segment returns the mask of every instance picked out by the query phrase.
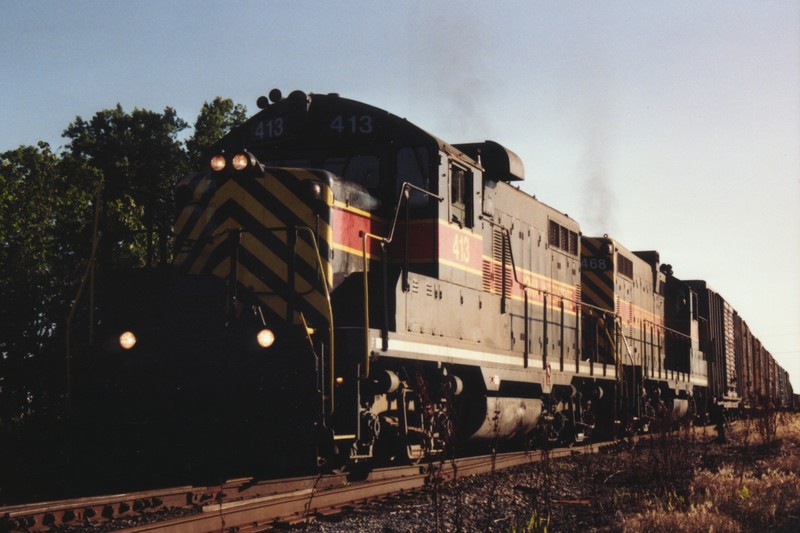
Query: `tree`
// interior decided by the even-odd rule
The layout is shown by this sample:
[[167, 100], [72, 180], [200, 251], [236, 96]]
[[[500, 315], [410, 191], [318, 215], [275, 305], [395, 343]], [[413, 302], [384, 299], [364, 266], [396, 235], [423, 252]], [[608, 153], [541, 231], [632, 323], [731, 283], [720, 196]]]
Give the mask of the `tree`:
[[[58, 404], [64, 391], [66, 321], [76, 300], [80, 301], [79, 287], [91, 265], [93, 241], [105, 242], [106, 267], [138, 267], [169, 259], [165, 238], [159, 250], [154, 244], [154, 234], [169, 235], [173, 220], [172, 190], [175, 182], [190, 170], [190, 152], [195, 157], [245, 119], [245, 107], [219, 97], [205, 104], [196, 121], [194, 134], [184, 144], [177, 136], [189, 126], [169, 106], [160, 113], [136, 108], [129, 114], [120, 107], [98, 111], [88, 122], [78, 116], [63, 132], [69, 142], [62, 154], [54, 153], [46, 142], [0, 153], [0, 333], [0, 426], [34, 413], [47, 411], [47, 403]], [[99, 207], [102, 214], [100, 227], [94, 228], [95, 209]]]
[[121, 191], [140, 191], [156, 194], [170, 191], [175, 178], [186, 172], [186, 156], [177, 135], [189, 125], [178, 117], [174, 109], [167, 107], [162, 114], [146, 110], [135, 109], [128, 115], [118, 103], [116, 108], [97, 112], [89, 122], [79, 117], [64, 130], [63, 137], [71, 139], [66, 148], [70, 155], [84, 160], [90, 165], [102, 171], [107, 184], [117, 186]]
[[205, 150], [209, 148], [235, 127], [244, 123], [247, 119], [246, 108], [240, 104], [236, 104], [230, 99], [223, 99], [217, 96], [211, 103], [205, 102], [195, 123], [193, 136], [185, 142], [191, 168], [198, 168]]
[[[205, 104], [196, 122], [195, 133], [184, 144], [177, 136], [188, 126], [169, 106], [161, 113], [137, 109], [128, 114], [119, 106], [97, 112], [88, 122], [77, 116], [63, 134], [70, 141], [62, 153], [54, 153], [45, 142], [0, 153], [0, 456], [10, 459], [0, 464], [0, 502], [11, 487], [19, 494], [26, 483], [34, 495], [40, 480], [31, 474], [37, 469], [44, 473], [65, 463], [63, 452], [51, 446], [70, 435], [68, 412], [68, 335], [73, 332], [73, 359], [81, 357], [93, 321], [87, 286], [92, 286], [90, 275], [96, 258], [102, 269], [141, 267], [169, 260], [166, 237], [171, 231], [174, 215], [172, 196], [174, 183], [191, 169], [204, 149], [244, 120], [244, 107], [220, 98]], [[93, 250], [95, 242], [103, 243], [104, 258], [95, 257]]]
[[174, 183], [188, 171], [187, 155], [177, 135], [189, 125], [178, 117], [174, 109], [167, 107], [163, 113], [137, 109], [128, 115], [119, 104], [113, 109], [100, 111], [88, 122], [79, 117], [65, 130], [63, 136], [71, 140], [66, 147], [65, 161], [76, 172], [95, 171], [104, 178], [102, 229], [104, 258], [109, 262], [113, 256], [116, 264], [139, 266], [153, 264], [157, 254], [160, 261], [166, 261], [166, 238], [172, 223], [172, 194]]
[[2, 268], [0, 285], [0, 425], [22, 418], [44, 408], [49, 399], [64, 391], [59, 380], [54, 378], [63, 367], [63, 350], [56, 349], [57, 343], [52, 341], [62, 333], [60, 326], [70, 304], [72, 283], [80, 269], [87, 245], [85, 229], [92, 210], [91, 183], [70, 179], [63, 171], [60, 159], [45, 142], [35, 146], [23, 146], [0, 155], [0, 264]]

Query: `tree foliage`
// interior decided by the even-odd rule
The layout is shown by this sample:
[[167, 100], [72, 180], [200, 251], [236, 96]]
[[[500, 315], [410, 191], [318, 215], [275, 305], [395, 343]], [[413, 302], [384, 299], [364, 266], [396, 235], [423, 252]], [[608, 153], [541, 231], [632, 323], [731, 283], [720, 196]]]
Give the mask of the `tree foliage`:
[[232, 129], [237, 126], [242, 124], [247, 120], [246, 108], [240, 104], [235, 104], [229, 99], [224, 99], [217, 97], [211, 102], [205, 102], [195, 123], [193, 136], [186, 141], [186, 146], [190, 162], [193, 167], [199, 167], [203, 153]]
[[155, 195], [169, 195], [172, 180], [186, 172], [187, 168], [185, 150], [177, 135], [189, 125], [179, 118], [174, 109], [168, 107], [161, 113], [145, 110], [135, 109], [130, 113], [125, 113], [119, 104], [114, 109], [98, 111], [88, 122], [79, 117], [64, 131], [63, 136], [71, 141], [66, 145], [69, 154], [101, 171], [106, 182], [114, 187], [118, 194], [132, 191]]
[[[218, 98], [204, 105], [191, 136], [184, 143], [179, 136], [189, 125], [169, 106], [161, 113], [137, 108], [128, 113], [120, 106], [99, 111], [88, 121], [78, 117], [62, 133], [68, 142], [62, 153], [54, 153], [45, 142], [0, 153], [0, 359], [0, 429], [9, 428], [27, 418], [49, 416], [63, 406], [66, 376], [66, 322], [80, 293], [81, 282], [91, 263], [93, 241], [98, 238], [105, 256], [97, 259], [120, 266], [142, 266], [167, 259], [168, 252], [162, 237], [169, 234], [173, 220], [172, 191], [175, 181], [190, 171], [203, 150], [245, 119], [245, 108], [227, 99]], [[95, 227], [95, 214], [99, 215], [99, 224]]]
[[[104, 178], [102, 232], [105, 237], [103, 249], [106, 258], [119, 257], [125, 262], [145, 264], [152, 263], [156, 254], [155, 237], [166, 233], [171, 223], [172, 184], [189, 170], [187, 152], [177, 135], [189, 126], [169, 106], [161, 113], [137, 109], [128, 114], [118, 105], [114, 109], [99, 111], [88, 122], [79, 117], [64, 130], [64, 137], [70, 140], [65, 157], [75, 173], [97, 172]], [[134, 246], [121, 247], [119, 242], [122, 235], [130, 235], [135, 232], [138, 236]]]
[[34, 146], [23, 146], [0, 155], [0, 263], [2, 270], [0, 277], [0, 409], [0, 425], [46, 409], [48, 402], [58, 396], [58, 387], [54, 385], [54, 376], [64, 369], [62, 353], [55, 349], [54, 339], [58, 338], [70, 299], [69, 292], [87, 250], [85, 229], [92, 202], [92, 176], [86, 175], [87, 181], [71, 180], [63, 171], [61, 160], [45, 142]]

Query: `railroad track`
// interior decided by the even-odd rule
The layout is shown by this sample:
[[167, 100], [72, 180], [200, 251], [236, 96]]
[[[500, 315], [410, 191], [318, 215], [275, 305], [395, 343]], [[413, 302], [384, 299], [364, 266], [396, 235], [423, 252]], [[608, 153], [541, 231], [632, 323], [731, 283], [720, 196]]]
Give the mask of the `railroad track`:
[[92, 524], [118, 522], [122, 525], [136, 517], [152, 516], [157, 517], [166, 511], [192, 513], [209, 503], [243, 500], [267, 496], [283, 492], [313, 487], [325, 488], [331, 484], [340, 484], [346, 482], [346, 474], [328, 475], [322, 480], [317, 475], [287, 479], [255, 481], [250, 478], [232, 479], [221, 485], [205, 487], [181, 486], [162, 489], [11, 506], [0, 507], [0, 532], [29, 531], [46, 531], [55, 527], [64, 528], [78, 528]]
[[345, 474], [337, 474], [255, 482], [249, 478], [232, 480], [215, 487], [197, 487], [185, 486], [159, 490], [0, 508], [0, 528], [2, 532], [64, 530], [87, 530], [102, 525], [104, 530], [118, 530], [131, 532], [168, 531], [187, 533], [229, 530], [233, 528], [239, 531], [264, 531], [303, 523], [310, 518], [325, 517], [373, 499], [410, 491], [422, 490], [432, 482], [443, 483], [457, 477], [466, 477], [542, 460], [545, 456], [556, 459], [578, 453], [592, 453], [610, 442], [571, 448], [506, 453], [449, 460], [436, 460], [419, 465], [376, 469], [363, 481], [349, 483]]

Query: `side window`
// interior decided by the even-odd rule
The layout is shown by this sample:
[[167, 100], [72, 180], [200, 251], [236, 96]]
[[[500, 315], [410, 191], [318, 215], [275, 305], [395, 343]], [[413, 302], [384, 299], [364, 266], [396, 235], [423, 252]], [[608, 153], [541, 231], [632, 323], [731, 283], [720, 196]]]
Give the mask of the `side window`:
[[[405, 147], [399, 149], [397, 153], [397, 191], [405, 181], [425, 190], [429, 190], [429, 163], [428, 150], [422, 147]], [[413, 207], [422, 207], [428, 204], [429, 197], [417, 191], [412, 191], [410, 198], [410, 205]]]
[[451, 222], [457, 223], [463, 227], [473, 227], [473, 212], [472, 173], [462, 167], [455, 165], [451, 165], [450, 170], [450, 202]]

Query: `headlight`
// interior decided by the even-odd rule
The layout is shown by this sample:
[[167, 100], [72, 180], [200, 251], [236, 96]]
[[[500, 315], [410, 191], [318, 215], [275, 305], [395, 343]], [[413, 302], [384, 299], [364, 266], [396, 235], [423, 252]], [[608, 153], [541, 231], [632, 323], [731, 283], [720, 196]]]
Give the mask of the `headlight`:
[[120, 336], [118, 340], [120, 347], [126, 350], [129, 350], [134, 347], [137, 341], [136, 336], [130, 331], [124, 331]]
[[234, 169], [239, 170], [244, 170], [249, 166], [254, 163], [251, 159], [250, 155], [246, 153], [242, 153], [234, 156], [231, 162]]
[[307, 180], [302, 183], [309, 201], [318, 201], [322, 199], [322, 185], [319, 181], [311, 180]]
[[213, 171], [220, 171], [224, 169], [226, 165], [225, 157], [221, 155], [216, 155], [211, 158], [210, 166]]
[[273, 344], [275, 340], [275, 336], [272, 330], [266, 328], [259, 331], [256, 337], [259, 346], [263, 348], [269, 348]]

